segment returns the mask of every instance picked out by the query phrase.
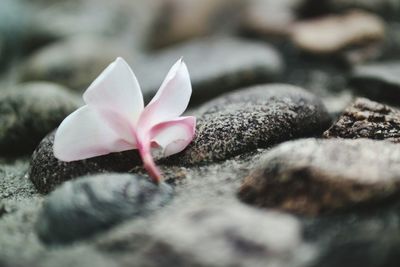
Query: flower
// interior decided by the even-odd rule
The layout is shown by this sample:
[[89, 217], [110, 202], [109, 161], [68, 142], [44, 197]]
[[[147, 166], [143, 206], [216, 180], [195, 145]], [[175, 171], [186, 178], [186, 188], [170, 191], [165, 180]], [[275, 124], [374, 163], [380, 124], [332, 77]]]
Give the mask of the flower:
[[75, 111], [63, 120], [56, 132], [53, 149], [55, 157], [62, 161], [74, 161], [126, 150], [137, 149], [142, 159], [145, 168], [156, 183], [160, 182], [161, 174], [154, 162], [151, 152], [152, 147], [161, 147], [165, 157], [182, 151], [194, 138], [196, 118], [191, 116], [180, 117], [188, 105], [192, 91], [189, 74], [186, 66], [182, 59], [178, 60], [171, 68], [158, 91], [149, 104], [145, 108], [141, 90], [135, 75], [127, 63], [121, 58], [117, 58], [96, 78], [83, 95], [85, 105]]

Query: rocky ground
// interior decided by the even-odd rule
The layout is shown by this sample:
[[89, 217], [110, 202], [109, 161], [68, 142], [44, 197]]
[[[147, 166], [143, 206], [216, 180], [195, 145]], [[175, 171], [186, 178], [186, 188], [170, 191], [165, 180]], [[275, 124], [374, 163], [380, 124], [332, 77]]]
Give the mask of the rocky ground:
[[[86, 0], [54, 1], [1, 0], [0, 5], [0, 266], [10, 267], [29, 266], [149, 266], [193, 266], [334, 267], [338, 266], [393, 267], [400, 264], [400, 89], [400, 3], [389, 0], [250, 0], [171, 0], [131, 1]], [[193, 86], [193, 95], [188, 113], [197, 117], [196, 137], [184, 151], [167, 158], [156, 158], [164, 176], [164, 182], [157, 186], [150, 181], [135, 150], [66, 163], [57, 160], [53, 154], [54, 131], [62, 120], [83, 103], [81, 95], [97, 75], [118, 56], [123, 56], [131, 65], [139, 80], [146, 102], [154, 95], [171, 65], [182, 55], [188, 66]]]

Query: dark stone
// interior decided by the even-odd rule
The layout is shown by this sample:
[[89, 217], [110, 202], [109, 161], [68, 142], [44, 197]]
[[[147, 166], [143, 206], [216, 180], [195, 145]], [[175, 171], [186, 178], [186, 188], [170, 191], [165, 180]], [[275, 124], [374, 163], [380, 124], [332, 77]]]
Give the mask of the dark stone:
[[398, 104], [400, 100], [400, 62], [393, 61], [391, 62], [372, 63], [367, 65], [363, 65], [355, 67], [349, 79], [349, 84], [352, 89], [361, 94], [373, 100], [382, 101], [395, 104]]
[[78, 97], [70, 93], [64, 88], [56, 84], [41, 82], [28, 83], [17, 86], [11, 90], [7, 90], [0, 93], [0, 155], [13, 155], [27, 153], [31, 153], [43, 137], [60, 124], [63, 119], [77, 108], [81, 103]]
[[144, 97], [147, 100], [153, 97], [160, 86], [167, 73], [170, 68], [181, 56], [187, 64], [191, 79], [193, 90], [191, 101], [193, 105], [207, 100], [228, 91], [249, 85], [272, 81], [278, 78], [282, 72], [283, 67], [283, 63], [279, 54], [273, 47], [265, 43], [244, 40], [235, 38], [219, 37], [213, 37], [195, 40], [155, 53], [135, 62], [131, 64], [140, 82]]
[[173, 156], [169, 160], [182, 164], [194, 164], [219, 161], [260, 148], [267, 148], [284, 141], [302, 137], [319, 135], [329, 126], [330, 119], [326, 109], [318, 98], [298, 87], [289, 85], [274, 84], [270, 85], [262, 85], [243, 89], [220, 97], [205, 104], [197, 110], [198, 119], [196, 135], [192, 143], [182, 152]]
[[392, 142], [399, 143], [400, 141], [400, 110], [363, 98], [358, 98], [349, 106], [339, 118], [323, 135], [326, 138], [347, 138], [351, 139], [362, 138], [366, 138], [382, 140], [384, 139]]
[[64, 244], [90, 237], [113, 226], [125, 220], [140, 216], [144, 216], [158, 209], [169, 201], [172, 196], [173, 191], [171, 187], [163, 183], [156, 185], [144, 177], [126, 174], [113, 174], [115, 173], [83, 177], [76, 180], [67, 182], [49, 195], [44, 204], [36, 225], [38, 235], [42, 241], [48, 244]]
[[53, 146], [55, 131], [44, 138], [32, 155], [29, 172], [29, 177], [40, 193], [47, 193], [53, 190], [58, 185], [66, 181], [83, 175], [107, 172], [126, 172], [142, 164], [140, 157], [137, 150], [132, 150], [118, 153], [114, 153], [89, 159], [70, 162], [64, 162], [57, 159], [53, 153]]
[[244, 180], [239, 192], [240, 199], [253, 205], [264, 207], [272, 207], [300, 214], [314, 215], [324, 213], [330, 213], [340, 210], [347, 210], [359, 206], [381, 202], [396, 195], [399, 191], [400, 179], [400, 151], [397, 144], [393, 144], [389, 142], [364, 139], [353, 140], [339, 139], [320, 140], [312, 139], [307, 139], [284, 143], [269, 151], [260, 161], [260, 166], [248, 176]]

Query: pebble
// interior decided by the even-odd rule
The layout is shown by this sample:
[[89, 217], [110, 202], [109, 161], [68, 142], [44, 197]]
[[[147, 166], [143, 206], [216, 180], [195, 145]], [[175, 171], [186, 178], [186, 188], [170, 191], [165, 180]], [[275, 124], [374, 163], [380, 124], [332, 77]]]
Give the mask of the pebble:
[[256, 206], [274, 208], [300, 214], [315, 215], [350, 209], [371, 203], [378, 203], [391, 197], [399, 192], [400, 152], [397, 145], [389, 142], [364, 139], [351, 140], [341, 139], [304, 139], [282, 144], [267, 152], [264, 157], [260, 160], [259, 165], [250, 175], [245, 178], [239, 191], [239, 197], [242, 201]]

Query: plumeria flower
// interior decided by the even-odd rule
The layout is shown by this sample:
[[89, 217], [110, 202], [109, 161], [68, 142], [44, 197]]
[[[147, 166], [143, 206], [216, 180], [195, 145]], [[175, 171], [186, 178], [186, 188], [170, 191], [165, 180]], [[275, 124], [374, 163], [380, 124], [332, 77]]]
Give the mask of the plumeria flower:
[[196, 119], [191, 116], [181, 117], [188, 105], [192, 91], [189, 74], [185, 63], [180, 59], [173, 65], [155, 96], [145, 108], [141, 90], [135, 75], [127, 63], [122, 58], [118, 58], [109, 65], [89, 87], [82, 96], [86, 104], [65, 118], [57, 130], [53, 147], [55, 157], [63, 161], [75, 161], [116, 152], [137, 149], [142, 159], [145, 168], [156, 183], [160, 182], [161, 174], [154, 162], [151, 152], [151, 147], [160, 147], [165, 157], [182, 151], [194, 138]]

